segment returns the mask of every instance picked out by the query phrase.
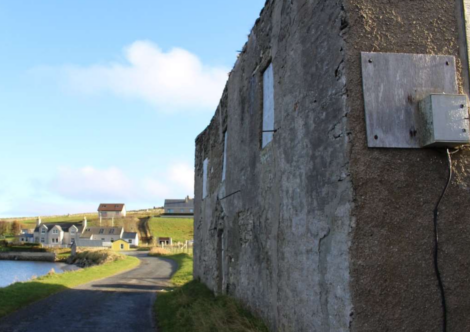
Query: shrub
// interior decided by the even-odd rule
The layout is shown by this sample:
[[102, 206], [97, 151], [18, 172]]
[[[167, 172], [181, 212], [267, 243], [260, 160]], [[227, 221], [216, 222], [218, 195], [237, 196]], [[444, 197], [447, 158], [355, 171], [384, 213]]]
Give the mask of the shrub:
[[81, 267], [87, 267], [95, 265], [101, 265], [106, 263], [124, 259], [124, 256], [113, 251], [109, 250], [97, 249], [99, 250], [88, 250], [77, 253], [75, 256], [70, 256], [67, 260], [67, 264], [74, 264]]
[[167, 255], [171, 253], [166, 249], [157, 247], [153, 247], [150, 249], [149, 256], [158, 256]]

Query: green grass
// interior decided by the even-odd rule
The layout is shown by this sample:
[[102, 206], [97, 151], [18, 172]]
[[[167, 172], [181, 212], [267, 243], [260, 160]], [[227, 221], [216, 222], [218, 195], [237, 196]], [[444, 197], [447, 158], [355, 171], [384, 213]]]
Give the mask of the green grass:
[[64, 262], [70, 257], [71, 253], [70, 249], [69, 251], [62, 252], [57, 254], [56, 256], [56, 260], [59, 261]]
[[105, 278], [136, 267], [141, 263], [138, 258], [126, 256], [124, 259], [101, 265], [75, 271], [58, 274], [47, 275], [28, 282], [16, 283], [4, 288], [0, 288], [0, 318], [25, 306], [31, 303], [47, 297], [58, 292], [98, 279]]
[[[41, 217], [43, 223], [64, 222], [76, 223], [82, 221], [84, 216], [86, 216], [89, 222], [98, 225], [97, 221], [99, 220], [98, 213], [84, 213], [82, 214], [65, 215], [57, 216], [45, 216]], [[140, 211], [128, 211], [127, 214], [128, 217], [143, 217], [156, 215], [161, 214], [163, 210], [156, 209], [158, 210]], [[3, 220], [11, 221], [16, 220], [28, 227], [34, 226], [37, 221], [36, 217], [26, 218], [7, 218]]]
[[10, 242], [14, 240], [15, 238], [15, 236], [13, 235], [6, 235], [5, 238], [6, 241]]
[[178, 254], [161, 256], [162, 257], [171, 259], [175, 261], [178, 265], [178, 270], [172, 275], [171, 282], [177, 287], [182, 286], [189, 282], [193, 279], [193, 258], [187, 254], [182, 253]]
[[[77, 223], [83, 221], [83, 217], [86, 216], [88, 220], [88, 221], [93, 220], [93, 219], [98, 220], [98, 216], [96, 212], [92, 214], [75, 215], [67, 216], [68, 215], [49, 217], [42, 217], [41, 219], [43, 223], [64, 222]], [[32, 226], [36, 225], [37, 219], [38, 218], [29, 218], [31, 219], [18, 220], [23, 224], [24, 224], [29, 227]]]
[[194, 220], [191, 218], [169, 218], [159, 217], [157, 218], [151, 218], [149, 221], [149, 225], [151, 234], [156, 238], [161, 237], [171, 237], [174, 243], [179, 242], [183, 242], [194, 238]]
[[171, 292], [163, 293], [158, 295], [155, 307], [157, 314], [159, 329], [162, 332], [179, 332], [183, 331], [202, 332], [268, 332], [267, 328], [262, 321], [257, 318], [244, 308], [233, 298], [226, 296], [216, 296], [203, 284], [198, 281], [192, 281]]
[[193, 258], [186, 254], [177, 254], [173, 255], [165, 255], [160, 257], [170, 258], [178, 263], [178, 271], [172, 276], [171, 281], [176, 287], [173, 291], [165, 292], [159, 294], [155, 303], [155, 310], [159, 327], [159, 331], [166, 332], [178, 332], [182, 331], [203, 332], [267, 332], [268, 330], [264, 323], [241, 306], [237, 300], [227, 296], [217, 296], [204, 285], [198, 281], [192, 280], [193, 264]]

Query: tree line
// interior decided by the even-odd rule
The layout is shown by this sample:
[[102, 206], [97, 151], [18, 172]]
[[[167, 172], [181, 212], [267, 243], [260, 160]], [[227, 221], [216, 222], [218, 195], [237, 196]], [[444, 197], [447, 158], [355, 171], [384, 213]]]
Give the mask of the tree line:
[[11, 222], [7, 221], [0, 221], [0, 235], [4, 236], [9, 235], [15, 235], [15, 236], [20, 234], [23, 227], [23, 225], [19, 222], [15, 220], [16, 221]]

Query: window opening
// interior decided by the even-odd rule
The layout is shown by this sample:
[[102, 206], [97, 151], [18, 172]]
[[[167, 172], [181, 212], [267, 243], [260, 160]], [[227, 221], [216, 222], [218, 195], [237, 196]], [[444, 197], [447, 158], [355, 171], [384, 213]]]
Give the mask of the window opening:
[[202, 199], [204, 199], [207, 197], [208, 191], [207, 189], [208, 185], [208, 166], [209, 160], [206, 158], [203, 163], [203, 194]]
[[223, 161], [223, 166], [222, 177], [222, 181], [224, 181], [226, 176], [227, 158], [227, 131], [225, 131], [224, 134], [224, 144]]
[[272, 141], [275, 129], [274, 128], [274, 82], [273, 67], [272, 62], [267, 68], [263, 74], [263, 109], [262, 144], [262, 148], [266, 147], [267, 145]]

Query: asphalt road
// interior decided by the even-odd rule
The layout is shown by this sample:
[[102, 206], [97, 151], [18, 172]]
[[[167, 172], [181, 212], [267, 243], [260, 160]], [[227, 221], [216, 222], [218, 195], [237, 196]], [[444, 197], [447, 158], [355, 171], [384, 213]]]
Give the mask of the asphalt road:
[[176, 263], [154, 257], [148, 257], [146, 252], [133, 252], [128, 254], [141, 259], [141, 265], [135, 269], [115, 276], [83, 285], [51, 296], [43, 300], [34, 303], [0, 320], [0, 332], [57, 332], [62, 331], [79, 332], [156, 332], [153, 310], [153, 305], [157, 291], [171, 286], [169, 279], [171, 275], [177, 268]]

